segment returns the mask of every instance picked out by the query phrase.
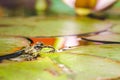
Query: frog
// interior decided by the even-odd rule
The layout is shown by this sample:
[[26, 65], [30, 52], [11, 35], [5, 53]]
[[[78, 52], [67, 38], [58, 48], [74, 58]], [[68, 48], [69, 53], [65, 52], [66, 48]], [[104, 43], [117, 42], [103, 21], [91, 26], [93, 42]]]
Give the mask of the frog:
[[29, 61], [37, 59], [37, 57], [41, 56], [40, 55], [40, 51], [45, 48], [50, 48], [51, 50], [46, 53], [53, 53], [57, 50], [52, 46], [43, 44], [42, 42], [36, 42], [35, 44], [31, 45], [28, 46], [22, 49], [21, 50], [11, 54], [0, 56], [0, 62], [5, 59], [14, 60], [15, 60], [19, 61], [16, 59], [20, 58], [18, 59], [23, 59]]
[[29, 61], [29, 60], [33, 60], [40, 56], [40, 51], [45, 48], [50, 48], [51, 50], [46, 53], [54, 53], [56, 51], [55, 48], [49, 45], [46, 45], [41, 42], [37, 42], [37, 43], [31, 46], [25, 48], [23, 54], [21, 56], [25, 58], [25, 59]]

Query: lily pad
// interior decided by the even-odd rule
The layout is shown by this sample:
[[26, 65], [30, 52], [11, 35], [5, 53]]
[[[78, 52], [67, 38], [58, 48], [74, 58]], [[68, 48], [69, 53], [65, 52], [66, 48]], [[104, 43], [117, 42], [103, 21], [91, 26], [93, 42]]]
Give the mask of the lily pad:
[[[52, 59], [54, 61], [61, 67], [65, 74], [66, 72], [67, 74], [71, 75], [70, 77], [74, 80], [93, 80], [102, 79], [100, 80], [108, 79], [112, 79], [116, 78], [115, 79], [119, 77], [120, 73], [119, 70], [120, 72], [120, 67], [119, 69], [120, 64], [117, 62], [113, 60], [104, 58], [91, 55], [85, 54], [71, 54], [71, 52], [68, 52], [66, 55], [66, 51], [64, 55], [64, 53], [60, 53], [59, 56], [52, 54], [47, 54], [47, 56], [49, 55]], [[45, 53], [44, 56], [46, 56]]]
[[99, 31], [104, 30], [107, 28], [108, 28], [108, 26], [106, 22], [103, 22], [98, 20], [86, 18], [58, 18], [60, 19], [53, 17], [55, 18], [50, 17], [52, 18], [38, 18], [32, 17], [34, 18], [0, 18], [0, 34], [10, 35], [14, 35], [29, 36], [52, 36], [67, 35], [80, 34], [84, 34], [88, 33], [95, 32]]
[[120, 45], [118, 44], [104, 44], [100, 45], [95, 45], [81, 46], [77, 48], [70, 50], [65, 51], [68, 53], [79, 54], [87, 54], [91, 55], [98, 56], [106, 58], [109, 58], [115, 60], [120, 61], [120, 53], [119, 55], [120, 51]]
[[63, 54], [65, 55], [61, 55], [59, 58], [59, 62], [63, 64], [73, 71], [74, 80], [91, 80], [104, 79], [102, 80], [107, 79], [119, 77], [120, 73], [120, 64], [115, 62], [108, 59], [105, 59], [93, 56], [87, 55], [75, 55]]
[[[114, 33], [120, 34], [120, 20], [119, 19], [117, 20], [109, 19], [106, 21], [112, 22], [110, 23], [114, 24], [110, 29], [109, 27], [109, 31], [113, 32]], [[117, 18], [119, 18], [118, 16]]]
[[120, 24], [116, 24], [116, 26], [111, 29], [112, 32], [120, 34]]
[[119, 43], [120, 45], [120, 34], [117, 34], [109, 32], [104, 32], [102, 33], [101, 33], [97, 35], [86, 37], [81, 39], [88, 41], [95, 42], [109, 43], [110, 44], [117, 43], [115, 44]]
[[0, 79], [3, 80], [24, 80], [28, 79], [33, 80], [54, 80], [52, 79], [57, 80], [88, 80], [105, 79], [109, 79], [114, 78], [112, 79], [119, 77], [120, 73], [120, 63], [117, 62], [113, 60], [99, 57], [88, 55], [83, 55], [64, 53], [55, 53], [51, 54], [45, 53], [40, 55], [42, 56], [38, 60], [32, 61], [17, 62], [5, 63], [1, 63], [0, 66]]
[[29, 46], [30, 45], [30, 41], [29, 41], [26, 39], [21, 37], [9, 36], [0, 36], [0, 56], [13, 53], [23, 48], [24, 47]]
[[25, 79], [34, 80], [54, 80], [52, 79], [59, 80], [67, 80], [67, 76], [66, 78], [65, 74], [61, 74], [59, 70], [59, 66], [58, 68], [49, 58], [43, 58], [45, 59], [41, 59], [37, 61], [24, 62], [20, 62], [6, 63], [1, 63], [0, 66], [0, 80], [27, 80]]

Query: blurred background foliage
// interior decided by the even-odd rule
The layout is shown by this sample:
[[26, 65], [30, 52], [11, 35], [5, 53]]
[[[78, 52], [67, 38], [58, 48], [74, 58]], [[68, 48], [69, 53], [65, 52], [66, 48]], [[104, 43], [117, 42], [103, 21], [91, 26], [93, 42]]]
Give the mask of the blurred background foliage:
[[28, 16], [43, 15], [73, 15], [75, 14], [74, 10], [62, 2], [62, 0], [11, 0], [13, 1], [9, 0], [0, 0], [0, 16]]
[[[67, 5], [61, 0], [0, 0], [0, 16], [34, 16], [38, 15], [36, 16], [40, 15], [38, 16], [48, 15], [63, 16], [75, 16], [76, 14], [74, 8], [72, 8]], [[104, 15], [106, 15], [108, 17], [114, 17], [118, 16], [116, 17], [120, 16], [120, 1], [118, 0], [116, 4], [110, 9], [104, 12], [103, 11]]]

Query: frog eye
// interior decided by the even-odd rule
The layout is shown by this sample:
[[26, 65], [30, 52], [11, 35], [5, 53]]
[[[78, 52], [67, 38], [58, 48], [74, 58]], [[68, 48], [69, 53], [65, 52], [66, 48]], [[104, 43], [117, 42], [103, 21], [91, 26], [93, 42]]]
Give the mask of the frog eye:
[[38, 42], [33, 45], [34, 49], [38, 49], [37, 50], [45, 46], [44, 45], [42, 42]]

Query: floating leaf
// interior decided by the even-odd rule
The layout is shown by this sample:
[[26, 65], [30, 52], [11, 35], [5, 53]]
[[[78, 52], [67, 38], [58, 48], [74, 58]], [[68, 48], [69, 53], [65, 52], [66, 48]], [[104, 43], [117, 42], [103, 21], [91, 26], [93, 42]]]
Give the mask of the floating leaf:
[[[120, 45], [116, 45], [118, 44], [114, 45], [97, 45], [83, 46], [70, 50], [64, 51], [66, 52], [52, 53], [41, 53], [41, 56], [37, 59], [39, 60], [31, 61], [17, 62], [1, 63], [0, 66], [0, 79], [3, 80], [16, 80], [16, 78], [18, 78], [17, 80], [22, 80], [27, 79], [34, 80], [38, 79], [47, 80], [52, 80], [53, 78], [56, 80], [64, 80], [68, 79], [79, 80], [87, 80], [106, 79], [114, 79], [119, 78], [120, 72], [120, 63], [115, 60], [120, 60], [119, 57], [120, 57], [119, 53], [120, 49]], [[15, 75], [16, 72], [16, 77]]]
[[110, 44], [117, 43], [115, 44], [119, 43], [120, 45], [120, 34], [117, 34], [109, 32], [104, 32], [102, 33], [101, 33], [97, 35], [92, 36], [83, 38], [81, 39], [88, 41], [95, 42], [108, 43]]
[[15, 79], [20, 80], [27, 80], [25, 79], [34, 80], [54, 80], [52, 79], [59, 80], [65, 80], [68, 78], [64, 75], [66, 74], [61, 74], [59, 71], [59, 67], [58, 67], [48, 58], [43, 58], [45, 59], [41, 59], [37, 61], [24, 62], [20, 62], [6, 63], [1, 63], [0, 66], [0, 80], [17, 80]]
[[73, 77], [74, 75], [74, 80], [90, 80], [105, 79], [114, 78], [119, 77], [120, 73], [120, 64], [110, 60], [104, 59], [98, 57], [86, 55], [74, 55], [64, 54], [66, 55], [62, 55], [59, 57], [59, 61], [63, 64], [72, 70], [74, 74]]
[[93, 45], [85, 46], [81, 46], [72, 50], [68, 50], [67, 52], [72, 53], [82, 54], [86, 54], [98, 56], [104, 57], [116, 60], [120, 61], [120, 53], [119, 55], [120, 51], [120, 45], [118, 44], [104, 44], [102, 45]]
[[[44, 56], [48, 56], [52, 58], [52, 60], [56, 62], [61, 67], [64, 72], [65, 73], [70, 75], [72, 75], [68, 77], [70, 77], [74, 80], [91, 80], [104, 79], [102, 80], [107, 79], [109, 79], [114, 78], [112, 79], [119, 77], [120, 73], [120, 64], [113, 60], [100, 57], [90, 55], [86, 54], [80, 54], [79, 53], [80, 51], [81, 50], [75, 52], [79, 54], [77, 54], [72, 54], [72, 51], [67, 52], [67, 54], [62, 53], [54, 55], [55, 54], [43, 54]], [[74, 49], [72, 50], [76, 50], [78, 49]]]
[[111, 29], [111, 31], [115, 33], [119, 33], [120, 35], [120, 25], [118, 23], [116, 26]]
[[24, 47], [29, 46], [30, 45], [30, 41], [29, 41], [26, 39], [21, 37], [9, 36], [0, 36], [0, 56], [3, 55], [13, 53], [23, 48]]
[[1, 18], [0, 21], [0, 34], [10, 35], [14, 35], [29, 36], [52, 36], [67, 35], [80, 34], [84, 34], [92, 32], [100, 31], [106, 29], [108, 27], [106, 22], [103, 22], [98, 20], [86, 18], [63, 18], [59, 19], [55, 18], [42, 18], [44, 19], [38, 18], [11, 18], [13, 19], [9, 18]]

